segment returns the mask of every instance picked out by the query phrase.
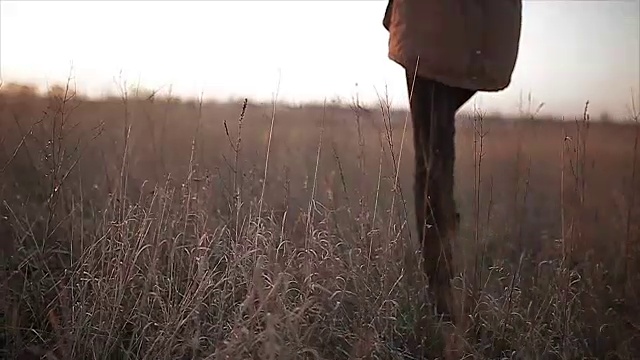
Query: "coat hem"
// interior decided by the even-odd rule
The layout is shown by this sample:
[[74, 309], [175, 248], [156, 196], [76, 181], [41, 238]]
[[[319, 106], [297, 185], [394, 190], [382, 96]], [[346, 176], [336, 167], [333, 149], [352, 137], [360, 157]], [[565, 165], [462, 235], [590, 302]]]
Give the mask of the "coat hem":
[[[426, 67], [418, 65], [417, 75], [421, 77], [430, 79], [441, 83], [448, 86], [483, 92], [498, 92], [507, 88], [511, 84], [511, 79], [508, 79], [507, 82], [502, 85], [498, 85], [494, 82], [493, 84], [480, 86], [479, 83], [487, 84], [486, 78], [482, 79], [480, 78], [476, 81], [463, 77], [450, 76], [443, 74], [430, 71]], [[401, 56], [397, 56], [391, 53], [388, 56], [391, 60], [403, 67], [407, 71], [414, 71], [415, 65], [407, 66], [408, 62]]]

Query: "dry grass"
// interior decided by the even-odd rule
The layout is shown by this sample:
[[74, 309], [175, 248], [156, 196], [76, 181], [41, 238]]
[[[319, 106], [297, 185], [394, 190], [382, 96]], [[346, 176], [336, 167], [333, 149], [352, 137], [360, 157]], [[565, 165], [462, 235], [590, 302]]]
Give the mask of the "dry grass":
[[[404, 131], [406, 114], [381, 108], [325, 106], [294, 107], [235, 103], [226, 104], [124, 95], [121, 99], [86, 100], [67, 89], [58, 88], [47, 98], [24, 92], [0, 94], [0, 233], [3, 273], [0, 297], [2, 359], [48, 351], [50, 358], [111, 359], [245, 359], [343, 359], [352, 358], [413, 359], [437, 353], [441, 345], [436, 337], [416, 338], [415, 329], [419, 319], [426, 316], [431, 334], [440, 324], [430, 309], [413, 233], [411, 126]], [[587, 358], [630, 359], [640, 351], [640, 280], [639, 271], [640, 223], [639, 124], [594, 123], [587, 118], [568, 122], [490, 119], [477, 114], [460, 120], [457, 137], [457, 195], [462, 217], [462, 233], [457, 252], [465, 269], [458, 280], [474, 297], [473, 329], [466, 335], [476, 358], [565, 359]]]

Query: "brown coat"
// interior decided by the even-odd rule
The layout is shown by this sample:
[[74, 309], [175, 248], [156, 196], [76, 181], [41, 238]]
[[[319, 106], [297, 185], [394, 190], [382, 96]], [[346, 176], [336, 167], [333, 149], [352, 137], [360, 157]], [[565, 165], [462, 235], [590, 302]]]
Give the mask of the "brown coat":
[[409, 71], [413, 71], [418, 63], [417, 75], [435, 80], [450, 86], [482, 91], [501, 91], [510, 84], [518, 53], [521, 32], [522, 0], [390, 0], [383, 22], [384, 27], [390, 32], [388, 57]]

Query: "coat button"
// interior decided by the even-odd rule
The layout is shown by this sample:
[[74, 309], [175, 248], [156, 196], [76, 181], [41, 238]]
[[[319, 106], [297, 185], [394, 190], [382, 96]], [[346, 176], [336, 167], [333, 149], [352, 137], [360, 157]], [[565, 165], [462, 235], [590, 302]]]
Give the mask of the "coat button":
[[481, 53], [481, 51], [480, 50], [476, 50], [475, 53], [476, 55], [480, 55]]

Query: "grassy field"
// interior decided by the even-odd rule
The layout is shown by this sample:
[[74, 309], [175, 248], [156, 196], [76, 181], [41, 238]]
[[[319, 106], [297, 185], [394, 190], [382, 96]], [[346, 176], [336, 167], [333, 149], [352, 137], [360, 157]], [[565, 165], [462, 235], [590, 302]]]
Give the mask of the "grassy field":
[[[429, 304], [414, 228], [412, 194], [413, 151], [410, 126], [403, 112], [334, 104], [295, 106], [235, 102], [221, 103], [129, 95], [119, 98], [88, 100], [59, 89], [46, 96], [6, 91], [0, 94], [0, 250], [2, 270], [0, 293], [0, 359], [47, 352], [59, 359], [415, 359], [436, 354], [441, 345], [435, 335], [440, 324]], [[640, 351], [640, 124], [600, 123], [584, 118], [564, 122], [547, 119], [496, 119], [477, 114], [459, 117], [457, 135], [456, 192], [461, 215], [461, 235], [455, 251], [461, 271], [457, 284], [462, 284], [476, 302], [468, 339], [474, 359], [633, 359]], [[425, 316], [428, 320], [427, 335], [416, 336], [416, 323]]]

